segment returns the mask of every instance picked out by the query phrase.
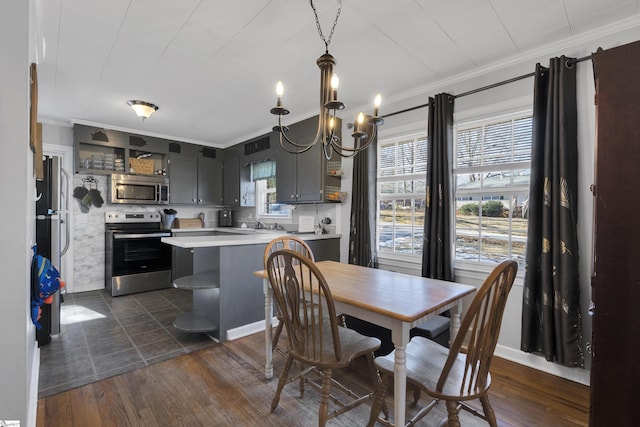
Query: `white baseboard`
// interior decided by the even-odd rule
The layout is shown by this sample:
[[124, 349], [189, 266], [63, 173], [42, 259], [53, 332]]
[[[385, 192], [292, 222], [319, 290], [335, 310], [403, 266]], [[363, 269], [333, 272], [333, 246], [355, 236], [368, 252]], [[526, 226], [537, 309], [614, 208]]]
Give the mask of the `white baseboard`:
[[[260, 321], [238, 327], [227, 331], [227, 340], [230, 341], [244, 337], [255, 333], [260, 332], [265, 330], [265, 324], [264, 320]], [[279, 323], [276, 317], [272, 318], [272, 325], [275, 326]]]
[[495, 350], [494, 355], [531, 368], [557, 376], [588, 386], [590, 385], [590, 370], [579, 368], [572, 368], [563, 366], [556, 363], [548, 362], [541, 356], [523, 352], [506, 346], [498, 345]]
[[88, 283], [90, 284], [82, 285], [76, 284], [74, 287], [73, 292], [68, 292], [71, 293], [77, 293], [93, 291], [105, 289], [105, 285], [102, 283], [103, 284]]

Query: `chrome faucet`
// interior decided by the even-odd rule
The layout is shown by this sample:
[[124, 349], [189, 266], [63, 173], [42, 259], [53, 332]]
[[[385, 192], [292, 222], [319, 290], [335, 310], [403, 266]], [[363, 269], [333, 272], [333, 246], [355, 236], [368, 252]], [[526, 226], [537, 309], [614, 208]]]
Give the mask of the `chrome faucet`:
[[258, 220], [256, 220], [256, 224], [255, 228], [257, 229], [261, 229], [266, 228], [266, 226], [262, 221]]

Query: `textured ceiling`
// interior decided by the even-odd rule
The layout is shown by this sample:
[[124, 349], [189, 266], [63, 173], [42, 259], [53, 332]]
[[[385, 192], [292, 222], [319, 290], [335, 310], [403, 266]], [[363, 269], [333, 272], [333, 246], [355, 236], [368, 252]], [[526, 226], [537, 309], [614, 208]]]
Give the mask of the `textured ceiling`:
[[[268, 110], [275, 105], [275, 83], [281, 79], [285, 85], [284, 103], [292, 112], [292, 119], [309, 117], [317, 112], [319, 75], [315, 61], [324, 51], [308, 1], [301, 0], [261, 0], [239, 1], [189, 0], [39, 0], [37, 14], [43, 40], [38, 67], [40, 120], [68, 123], [93, 123], [222, 147], [268, 132], [276, 121]], [[336, 73], [340, 76], [340, 99], [351, 106], [366, 106], [377, 92], [393, 94], [434, 83], [454, 75], [467, 73], [544, 46], [584, 33], [639, 14], [639, 0], [345, 0], [329, 50], [337, 59]], [[337, 0], [315, 0], [322, 27], [327, 36], [339, 5]], [[143, 123], [125, 102], [133, 98], [158, 104], [159, 110]]]

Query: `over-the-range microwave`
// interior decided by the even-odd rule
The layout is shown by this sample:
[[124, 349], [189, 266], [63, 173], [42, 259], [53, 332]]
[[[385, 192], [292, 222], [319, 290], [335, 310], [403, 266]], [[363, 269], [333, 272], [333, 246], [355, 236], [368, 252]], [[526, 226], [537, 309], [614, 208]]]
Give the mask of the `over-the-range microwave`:
[[169, 203], [169, 179], [164, 176], [148, 176], [117, 174], [111, 174], [111, 181], [109, 199], [111, 204], [146, 204], [161, 205]]

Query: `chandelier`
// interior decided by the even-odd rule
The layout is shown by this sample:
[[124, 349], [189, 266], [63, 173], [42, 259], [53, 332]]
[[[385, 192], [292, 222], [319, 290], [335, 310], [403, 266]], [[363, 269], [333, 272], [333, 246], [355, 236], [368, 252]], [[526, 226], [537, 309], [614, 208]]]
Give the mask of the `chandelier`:
[[341, 12], [341, 6], [339, 6], [328, 40], [324, 36], [313, 0], [309, 1], [314, 14], [319, 35], [325, 45], [325, 52], [316, 62], [321, 71], [320, 82], [320, 110], [317, 129], [315, 137], [308, 143], [295, 142], [287, 136], [288, 127], [283, 125], [282, 120], [283, 116], [290, 113], [284, 106], [282, 100], [284, 89], [282, 82], [278, 82], [276, 86], [277, 102], [276, 106], [270, 110], [271, 114], [278, 115], [278, 124], [272, 129], [279, 132], [279, 142], [281, 147], [289, 153], [298, 154], [304, 153], [320, 142], [326, 159], [331, 159], [333, 152], [343, 157], [352, 157], [364, 150], [375, 140], [378, 126], [383, 124], [383, 119], [379, 117], [379, 109], [381, 101], [380, 93], [375, 97], [373, 115], [365, 118], [364, 113], [360, 112], [354, 124], [354, 131], [351, 135], [354, 139], [353, 147], [344, 146], [335, 128], [337, 121], [336, 112], [345, 108], [345, 104], [338, 100], [337, 96], [339, 81], [337, 75], [333, 73], [333, 68], [336, 64], [334, 57], [329, 53], [328, 48]]

